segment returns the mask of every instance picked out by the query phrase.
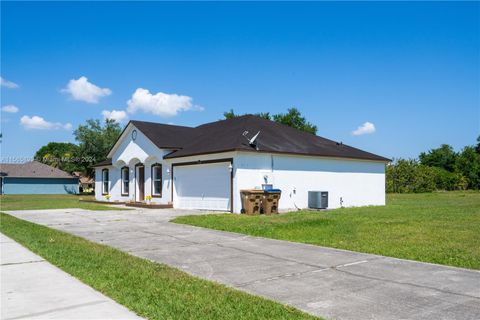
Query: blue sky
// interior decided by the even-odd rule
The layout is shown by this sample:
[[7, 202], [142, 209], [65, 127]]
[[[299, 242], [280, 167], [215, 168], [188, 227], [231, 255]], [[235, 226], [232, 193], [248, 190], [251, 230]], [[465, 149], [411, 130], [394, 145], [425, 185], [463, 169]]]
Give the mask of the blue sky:
[[[28, 157], [49, 141], [73, 141], [72, 130], [90, 118], [103, 118], [102, 112], [116, 110], [115, 117], [152, 121], [192, 126], [221, 119], [223, 112], [232, 108], [239, 113], [252, 113], [260, 111], [283, 112], [294, 105], [312, 122], [318, 126], [319, 135], [389, 157], [416, 157], [420, 152], [448, 142], [456, 149], [473, 144], [480, 131], [480, 8], [478, 2], [458, 3], [443, 2], [293, 3], [203, 3], [55, 2], [43, 3], [1, 2], [1, 53], [2, 157]], [[355, 135], [351, 133], [367, 122], [366, 127]]]

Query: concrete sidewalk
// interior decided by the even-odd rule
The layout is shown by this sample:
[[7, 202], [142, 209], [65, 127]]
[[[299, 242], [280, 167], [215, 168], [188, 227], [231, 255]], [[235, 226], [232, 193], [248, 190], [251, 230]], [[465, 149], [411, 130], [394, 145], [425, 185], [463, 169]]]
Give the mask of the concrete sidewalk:
[[1, 261], [0, 271], [1, 275], [1, 320], [26, 319], [142, 319], [123, 306], [86, 285], [46, 261], [4, 235], [0, 233]]
[[169, 219], [186, 214], [206, 214], [202, 212], [165, 209], [158, 210], [140, 209], [128, 211], [91, 211], [79, 209], [15, 211], [8, 212], [16, 217], [64, 231], [93, 241], [111, 246], [137, 256], [170, 265], [202, 278], [219, 282], [238, 289], [294, 306], [309, 313], [333, 319], [381, 319], [480, 320], [480, 272], [477, 271], [348, 251], [218, 231], [171, 223]]

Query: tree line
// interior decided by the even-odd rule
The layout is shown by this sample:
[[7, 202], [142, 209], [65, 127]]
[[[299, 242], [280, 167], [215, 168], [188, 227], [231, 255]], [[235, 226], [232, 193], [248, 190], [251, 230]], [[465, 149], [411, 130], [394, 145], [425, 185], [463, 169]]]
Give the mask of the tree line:
[[[476, 145], [467, 146], [457, 153], [450, 145], [444, 144], [439, 147], [420, 154], [417, 159], [397, 159], [386, 166], [386, 192], [406, 193], [413, 192], [430, 192], [436, 190], [451, 190], [480, 189], [480, 135]], [[106, 158], [109, 151], [120, 135], [123, 128], [113, 120], [102, 121], [90, 119], [76, 129], [73, 134], [77, 143], [67, 143], [51, 142], [39, 149], [35, 155], [35, 159], [70, 173], [78, 171], [89, 177], [95, 176], [92, 165]], [[269, 120], [275, 121], [312, 134], [316, 134], [318, 128], [311, 123], [295, 108], [289, 108], [286, 113], [270, 114], [269, 112], [257, 113], [256, 115]], [[224, 113], [224, 118], [229, 119], [239, 116], [232, 110]]]
[[120, 135], [122, 130], [121, 125], [113, 120], [107, 120], [103, 123], [99, 120], [92, 120], [87, 120], [85, 124], [79, 126], [73, 133], [75, 139], [78, 144], [57, 142], [51, 142], [39, 149], [34, 156], [35, 160], [42, 162], [70, 173], [79, 172], [88, 177], [94, 177], [95, 172], [92, 165], [105, 159], [109, 151]]
[[418, 159], [398, 159], [387, 165], [386, 172], [386, 186], [387, 192], [404, 193], [410, 193], [431, 192], [437, 190], [464, 190], [469, 189], [480, 190], [480, 136], [478, 136], [476, 145], [466, 146], [459, 152], [455, 152], [450, 145], [444, 144], [437, 148], [428, 151], [420, 153]]

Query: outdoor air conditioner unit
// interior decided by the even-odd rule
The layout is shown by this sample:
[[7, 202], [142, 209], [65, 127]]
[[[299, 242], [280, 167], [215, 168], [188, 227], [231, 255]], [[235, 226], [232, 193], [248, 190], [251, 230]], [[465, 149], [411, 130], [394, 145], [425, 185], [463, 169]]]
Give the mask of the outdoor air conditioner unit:
[[314, 209], [324, 209], [328, 208], [328, 192], [324, 191], [309, 191], [308, 194], [308, 207]]

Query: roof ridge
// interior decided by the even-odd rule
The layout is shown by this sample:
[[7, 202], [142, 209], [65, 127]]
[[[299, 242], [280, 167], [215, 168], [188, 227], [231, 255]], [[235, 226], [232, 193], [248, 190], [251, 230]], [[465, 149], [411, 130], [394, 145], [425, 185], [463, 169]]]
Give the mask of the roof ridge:
[[224, 122], [230, 122], [237, 121], [241, 119], [250, 118], [256, 118], [261, 120], [270, 121], [274, 122], [275, 121], [264, 119], [264, 118], [254, 114], [244, 114], [242, 115], [234, 116], [233, 118], [221, 119], [203, 124], [198, 126], [194, 127], [195, 129], [213, 125], [216, 124]]
[[192, 129], [196, 128], [195, 127], [179, 125], [169, 124], [157, 122], [148, 121], [136, 120], [130, 120], [130, 122], [134, 124], [137, 123], [141, 123], [155, 125], [163, 126], [178, 127]]

